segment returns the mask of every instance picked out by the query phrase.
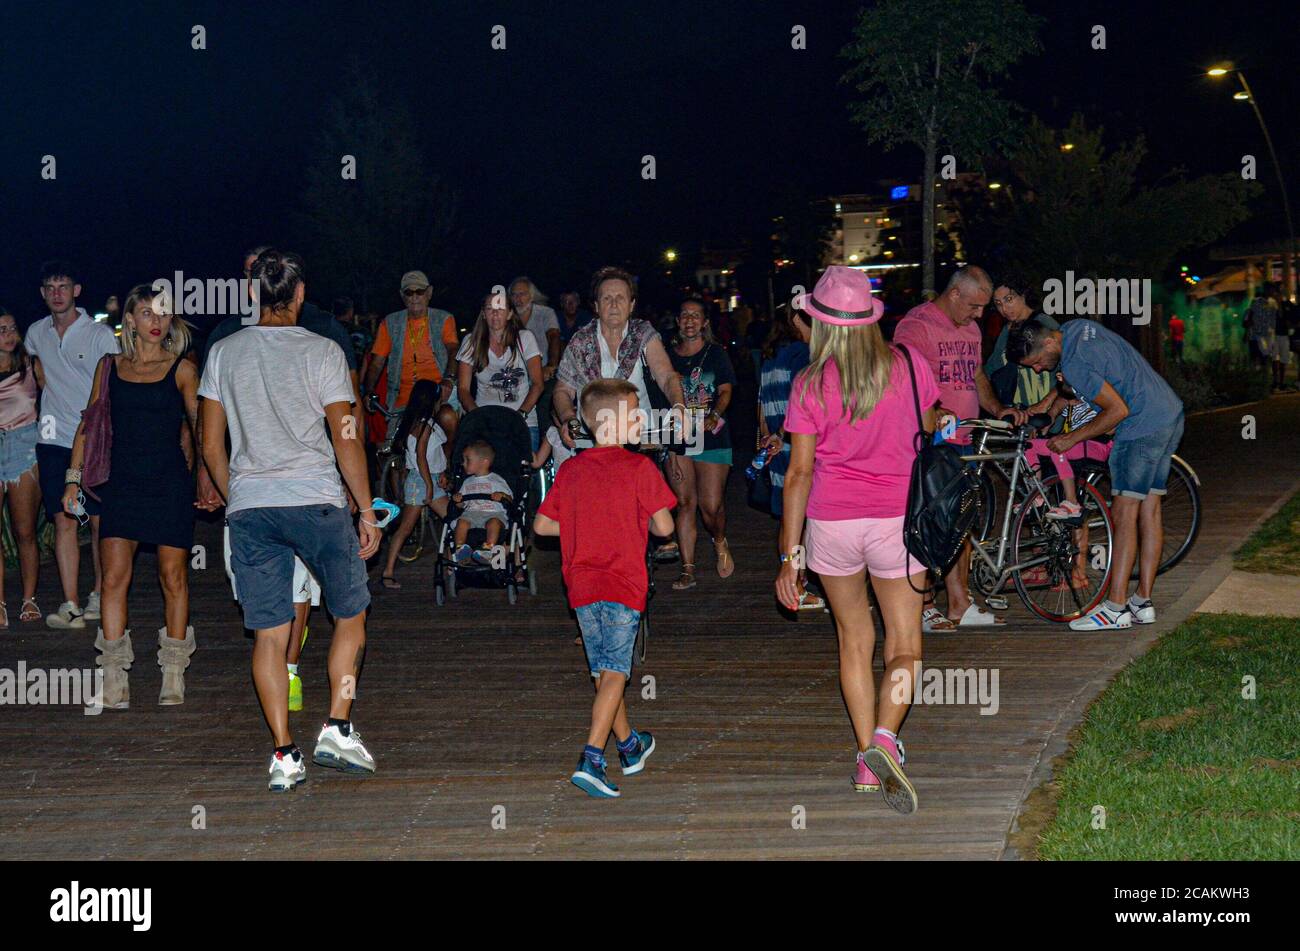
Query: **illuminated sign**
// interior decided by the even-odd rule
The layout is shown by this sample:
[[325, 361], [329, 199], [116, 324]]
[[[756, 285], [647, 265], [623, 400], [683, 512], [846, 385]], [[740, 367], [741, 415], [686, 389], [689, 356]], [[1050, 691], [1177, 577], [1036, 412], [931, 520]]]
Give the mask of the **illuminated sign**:
[[891, 189], [890, 194], [890, 198], [894, 200], [899, 200], [906, 199], [909, 195], [909, 186], [896, 186]]

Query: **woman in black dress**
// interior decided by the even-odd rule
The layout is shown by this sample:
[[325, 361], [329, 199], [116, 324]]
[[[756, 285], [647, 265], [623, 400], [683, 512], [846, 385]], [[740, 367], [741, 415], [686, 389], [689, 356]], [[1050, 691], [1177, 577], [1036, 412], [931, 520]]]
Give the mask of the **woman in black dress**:
[[[194, 629], [188, 626], [188, 565], [193, 537], [195, 491], [188, 461], [193, 456], [182, 447], [196, 429], [198, 375], [192, 363], [183, 359], [191, 338], [187, 323], [171, 314], [149, 285], [139, 285], [127, 297], [121, 336], [121, 354], [106, 358], [97, 369], [89, 404], [96, 402], [103, 386], [109, 387], [112, 433], [109, 481], [87, 489], [101, 498], [100, 553], [103, 567], [102, 624], [96, 642], [104, 675], [104, 707], [122, 709], [129, 706], [128, 670], [134, 658], [127, 621], [127, 598], [136, 550], [141, 543], [157, 546], [159, 579], [164, 593], [166, 626], [159, 630], [158, 662], [163, 671], [160, 705], [180, 704], [184, 699], [184, 672], [195, 648]], [[84, 422], [76, 434], [63, 502], [65, 510], [74, 515], [86, 442]]]

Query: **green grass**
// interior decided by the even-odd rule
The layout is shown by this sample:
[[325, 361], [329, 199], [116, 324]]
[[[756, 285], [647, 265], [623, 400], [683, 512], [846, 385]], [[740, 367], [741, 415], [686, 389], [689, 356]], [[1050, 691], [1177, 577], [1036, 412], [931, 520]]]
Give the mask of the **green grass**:
[[[1057, 771], [1056, 811], [1037, 842], [1038, 858], [1123, 860], [1300, 859], [1300, 629], [1297, 619], [1232, 615], [1194, 615], [1127, 668], [1089, 708], [1066, 764]], [[1243, 699], [1243, 676], [1255, 677], [1256, 700]], [[1105, 807], [1105, 829], [1094, 829], [1094, 806]]]
[[1234, 555], [1234, 565], [1237, 569], [1249, 572], [1300, 575], [1300, 493], [1294, 496], [1257, 531]]

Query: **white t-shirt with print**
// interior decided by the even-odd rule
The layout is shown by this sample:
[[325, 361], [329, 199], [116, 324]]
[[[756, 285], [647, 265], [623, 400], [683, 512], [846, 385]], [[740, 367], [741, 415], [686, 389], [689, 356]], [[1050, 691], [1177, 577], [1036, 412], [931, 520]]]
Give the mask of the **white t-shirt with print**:
[[[517, 410], [523, 404], [531, 385], [527, 368], [527, 360], [541, 356], [536, 341], [530, 333], [519, 333], [517, 348], [509, 348], [499, 356], [488, 349], [488, 362], [477, 374], [477, 394], [474, 401], [479, 405], [504, 405]], [[473, 365], [473, 336], [469, 335], [463, 342], [457, 354], [457, 361]], [[538, 425], [535, 405], [526, 416], [528, 426]]]
[[352, 402], [353, 393], [344, 352], [334, 341], [298, 326], [268, 327], [254, 325], [217, 342], [209, 353], [198, 395], [221, 403], [226, 416], [232, 444], [227, 514], [250, 508], [301, 506], [319, 504], [343, 505], [347, 504], [325, 418], [325, 405]]
[[[490, 472], [485, 475], [470, 475], [465, 478], [459, 491], [460, 496], [473, 495], [488, 495], [499, 492], [512, 499], [513, 495], [508, 484], [499, 474]], [[507, 520], [503, 503], [487, 499], [473, 499], [464, 502], [462, 508], [466, 511], [486, 512], [499, 517], [503, 521]]]
[[70, 448], [91, 394], [96, 369], [103, 355], [120, 353], [120, 346], [111, 326], [93, 320], [83, 308], [77, 307], [78, 316], [60, 338], [49, 315], [33, 323], [27, 332], [24, 344], [28, 353], [40, 360], [45, 380], [40, 409], [39, 443]]

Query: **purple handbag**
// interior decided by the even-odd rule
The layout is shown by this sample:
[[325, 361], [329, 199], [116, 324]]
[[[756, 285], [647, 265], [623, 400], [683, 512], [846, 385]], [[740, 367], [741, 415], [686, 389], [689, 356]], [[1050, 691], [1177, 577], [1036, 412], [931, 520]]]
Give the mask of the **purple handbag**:
[[91, 487], [103, 484], [109, 480], [112, 443], [112, 432], [110, 398], [110, 380], [114, 367], [112, 354], [107, 354], [101, 359], [100, 368], [101, 383], [98, 398], [83, 411], [84, 445], [82, 472], [82, 486], [91, 497], [99, 502], [99, 496], [92, 491]]

